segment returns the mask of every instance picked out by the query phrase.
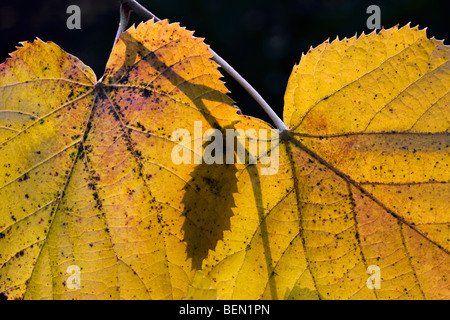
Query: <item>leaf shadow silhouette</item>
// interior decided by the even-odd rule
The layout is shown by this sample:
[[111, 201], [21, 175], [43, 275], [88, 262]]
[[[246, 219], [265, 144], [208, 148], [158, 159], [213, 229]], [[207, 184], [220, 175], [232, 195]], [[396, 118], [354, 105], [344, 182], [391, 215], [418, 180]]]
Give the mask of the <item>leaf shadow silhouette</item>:
[[202, 269], [202, 262], [208, 255], [208, 250], [214, 250], [218, 241], [223, 239], [223, 232], [230, 229], [230, 220], [233, 215], [232, 209], [235, 205], [233, 194], [237, 192], [236, 166], [232, 164], [199, 164], [191, 174], [191, 178], [184, 188], [185, 192], [182, 202], [184, 205], [183, 215], [185, 218], [182, 228], [184, 235], [184, 239], [188, 244], [188, 258], [192, 258], [192, 267], [195, 269]]

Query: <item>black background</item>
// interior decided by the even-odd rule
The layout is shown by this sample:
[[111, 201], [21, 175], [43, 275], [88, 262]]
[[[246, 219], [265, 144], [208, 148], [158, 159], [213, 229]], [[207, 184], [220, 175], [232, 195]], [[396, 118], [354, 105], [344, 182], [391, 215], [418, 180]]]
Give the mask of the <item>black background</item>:
[[[449, 1], [418, 0], [414, 1], [387, 1], [271, 0], [140, 0], [141, 4], [160, 18], [167, 18], [172, 22], [179, 22], [188, 29], [196, 31], [195, 36], [204, 37], [207, 43], [257, 89], [278, 114], [282, 116], [283, 96], [292, 67], [300, 60], [302, 52], [307, 52], [310, 46], [315, 47], [327, 39], [343, 38], [370, 32], [365, 25], [369, 15], [365, 12], [370, 4], [378, 5], [381, 10], [381, 24], [385, 29], [397, 25], [402, 26], [411, 21], [411, 26], [427, 27], [429, 37], [449, 40]], [[53, 41], [94, 69], [97, 79], [101, 77], [112, 46], [119, 20], [119, 0], [50, 0], [44, 1], [0, 0], [0, 61], [4, 61], [21, 41], [31, 41], [37, 37], [45, 41]], [[270, 122], [261, 109], [237, 83], [222, 71], [231, 95], [244, 114], [256, 116]], [[69, 30], [66, 26], [67, 15], [66, 10], [71, 3], [81, 7], [81, 30]], [[140, 23], [140, 18], [132, 13], [131, 23]]]

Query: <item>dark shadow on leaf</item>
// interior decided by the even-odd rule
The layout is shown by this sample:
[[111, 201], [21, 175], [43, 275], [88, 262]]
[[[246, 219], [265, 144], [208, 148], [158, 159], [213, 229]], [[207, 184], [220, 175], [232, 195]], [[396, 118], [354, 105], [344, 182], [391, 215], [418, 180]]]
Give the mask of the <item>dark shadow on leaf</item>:
[[258, 212], [258, 218], [260, 222], [260, 227], [262, 236], [262, 240], [264, 248], [264, 254], [268, 277], [269, 287], [271, 294], [271, 299], [276, 300], [278, 299], [276, 288], [276, 283], [274, 275], [274, 268], [268, 235], [267, 222], [266, 218], [266, 214], [264, 210], [261, 188], [260, 176], [257, 169], [255, 165], [249, 165], [247, 169], [251, 178], [252, 186], [253, 190], [253, 194], [255, 198], [255, 202]]
[[[226, 164], [226, 134], [225, 136], [226, 129], [232, 129], [232, 125], [220, 128], [222, 133], [223, 149], [220, 150], [222, 157], [222, 164], [213, 163], [209, 164], [203, 162], [197, 166], [191, 174], [191, 178], [184, 187], [185, 193], [182, 200], [184, 206], [183, 215], [185, 218], [182, 228], [184, 235], [184, 239], [188, 245], [187, 253], [189, 258], [192, 258], [192, 268], [197, 269], [202, 269], [202, 262], [208, 255], [208, 250], [214, 250], [218, 241], [223, 239], [223, 232], [230, 229], [230, 220], [233, 215], [232, 209], [235, 205], [233, 194], [237, 192], [237, 167], [233, 164]], [[215, 142], [209, 141], [204, 144], [204, 147]]]
[[235, 205], [233, 194], [237, 192], [237, 180], [236, 176], [237, 170], [234, 164], [202, 164], [197, 166], [191, 174], [191, 178], [184, 188], [185, 193], [182, 201], [184, 205], [183, 215], [185, 219], [182, 229], [184, 234], [184, 239], [188, 245], [188, 258], [192, 258], [192, 267], [195, 269], [201, 269], [203, 260], [207, 257], [209, 250], [214, 250], [218, 241], [223, 239], [223, 232], [230, 229], [230, 219], [233, 214], [232, 209]]

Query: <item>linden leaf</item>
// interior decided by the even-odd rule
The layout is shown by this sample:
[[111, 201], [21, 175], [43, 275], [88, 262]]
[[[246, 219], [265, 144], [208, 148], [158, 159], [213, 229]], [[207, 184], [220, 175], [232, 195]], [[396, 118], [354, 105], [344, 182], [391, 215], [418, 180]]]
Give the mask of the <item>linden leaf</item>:
[[[239, 171], [231, 228], [203, 264], [213, 282], [220, 299], [450, 299], [450, 258], [450, 217], [448, 209], [449, 186], [450, 104], [449, 47], [434, 39], [427, 39], [425, 31], [405, 26], [342, 40], [328, 41], [308, 52], [294, 68], [286, 90], [284, 118], [289, 130], [283, 133], [279, 145], [280, 152], [279, 169], [276, 175], [258, 176], [257, 171], [246, 168]], [[370, 278], [373, 265], [380, 270], [380, 286], [374, 289]]]
[[[227, 225], [234, 201], [231, 196], [236, 170], [233, 165], [218, 167], [199, 166], [195, 163], [179, 166], [172, 161], [171, 150], [178, 145], [171, 135], [179, 128], [202, 134], [212, 128], [224, 130], [239, 121], [238, 109], [233, 106], [215, 63], [210, 60], [212, 55], [203, 41], [176, 24], [149, 21], [123, 33], [114, 47], [102, 79], [97, 83], [93, 71], [54, 44], [40, 41], [25, 43], [0, 68], [0, 198], [0, 292], [3, 298], [52, 299], [180, 299], [187, 298], [190, 284], [194, 281], [193, 293], [199, 290], [209, 297], [216, 291], [205, 291], [209, 280], [196, 273], [209, 249], [213, 249]], [[202, 152], [189, 144], [183, 151], [190, 157]], [[213, 194], [224, 194], [219, 207], [214, 201], [205, 198]], [[224, 191], [219, 181], [225, 182], [228, 187]], [[209, 191], [200, 192], [208, 184]]]

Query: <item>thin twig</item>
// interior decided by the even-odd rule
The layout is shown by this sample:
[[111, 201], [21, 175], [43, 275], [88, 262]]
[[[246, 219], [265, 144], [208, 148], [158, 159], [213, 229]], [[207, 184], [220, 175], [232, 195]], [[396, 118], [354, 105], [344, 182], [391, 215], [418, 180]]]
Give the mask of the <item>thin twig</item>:
[[212, 59], [217, 63], [243, 87], [260, 105], [266, 113], [271, 118], [275, 125], [279, 130], [281, 132], [288, 130], [284, 123], [273, 110], [267, 102], [263, 98], [243, 77], [230, 65], [222, 58], [218, 55], [211, 49], [210, 50], [213, 55]]
[[136, 13], [142, 18], [148, 20], [154, 18], [156, 22], [161, 20], [148, 10], [136, 1], [134, 0], [121, 0], [122, 5], [123, 4], [126, 4]]
[[[262, 97], [241, 75], [222, 58], [211, 49], [210, 50], [213, 55], [212, 60], [219, 64], [222, 68], [240, 84], [260, 105], [272, 120], [277, 128], [281, 132], [288, 130], [284, 123]], [[142, 18], [148, 20], [153, 18], [156, 21], [160, 21], [160, 19], [136, 1], [134, 0], [121, 0], [122, 5], [126, 4], [129, 8], [135, 12]]]
[[119, 25], [115, 38], [114, 45], [116, 44], [118, 40], [121, 33], [125, 31], [128, 25], [130, 16], [131, 10], [128, 4], [124, 1], [120, 4], [120, 18]]

